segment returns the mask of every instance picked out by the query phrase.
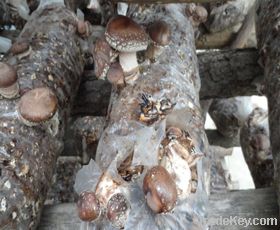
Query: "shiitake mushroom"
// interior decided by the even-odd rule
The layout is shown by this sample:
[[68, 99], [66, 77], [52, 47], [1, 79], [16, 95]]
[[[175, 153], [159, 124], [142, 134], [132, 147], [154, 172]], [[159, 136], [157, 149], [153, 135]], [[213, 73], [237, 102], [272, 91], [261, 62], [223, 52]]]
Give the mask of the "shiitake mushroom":
[[85, 191], [87, 192], [82, 192], [79, 196], [77, 204], [78, 214], [80, 219], [84, 221], [89, 221], [87, 222], [93, 221], [99, 218], [100, 214], [101, 214], [101, 210], [99, 202], [95, 195], [95, 193], [93, 192]]
[[144, 178], [143, 185], [143, 189], [146, 199], [148, 206], [156, 213], [161, 213], [170, 212], [174, 207], [176, 203], [177, 199], [177, 192], [176, 185], [171, 176], [165, 168], [161, 166], [154, 166], [147, 172]]

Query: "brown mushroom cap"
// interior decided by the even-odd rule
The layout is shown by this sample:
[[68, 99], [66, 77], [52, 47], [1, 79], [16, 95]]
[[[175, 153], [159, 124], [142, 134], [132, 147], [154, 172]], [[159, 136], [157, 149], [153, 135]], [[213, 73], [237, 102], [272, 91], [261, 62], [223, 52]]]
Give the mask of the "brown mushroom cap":
[[149, 34], [151, 39], [158, 45], [160, 46], [164, 46], [168, 45], [171, 39], [171, 31], [170, 27], [166, 22], [162, 21], [156, 21], [150, 25], [147, 30]]
[[107, 216], [108, 220], [112, 223], [112, 225], [118, 228], [123, 228], [124, 226], [130, 211], [130, 205], [128, 201], [124, 195], [120, 193], [117, 193], [113, 195], [108, 202], [107, 207]]
[[128, 17], [120, 15], [118, 15], [110, 20], [107, 25], [105, 33], [105, 37], [109, 44], [115, 49], [122, 52], [136, 52], [141, 50], [145, 50], [147, 47], [149, 39], [148, 36], [143, 28], [131, 19]]
[[15, 55], [18, 54], [22, 53], [28, 50], [29, 48], [29, 41], [25, 39], [24, 40], [16, 41], [16, 42], [12, 44], [11, 49], [11, 53]]
[[172, 210], [176, 204], [177, 196], [177, 192], [176, 185], [172, 178], [168, 172], [164, 167], [160, 166], [155, 166], [149, 170], [145, 176], [143, 183], [143, 190], [145, 194], [148, 206], [156, 213], [168, 212]]
[[77, 203], [78, 214], [80, 219], [84, 221], [91, 221], [95, 220], [100, 216], [101, 212], [99, 201], [97, 199], [94, 193], [95, 192], [82, 192], [79, 196]]
[[1, 62], [0, 63], [0, 88], [6, 88], [11, 86], [16, 83], [17, 79], [17, 73], [15, 69], [11, 65]]
[[196, 7], [196, 11], [195, 9], [196, 14], [195, 17], [196, 21], [198, 21], [202, 23], [206, 22], [208, 17], [208, 13], [206, 9], [205, 8], [205, 7], [199, 5], [197, 6]]
[[90, 28], [88, 27], [90, 27], [90, 23], [87, 21], [78, 20], [77, 25], [77, 30], [78, 34], [82, 36], [83, 37], [88, 37], [90, 32], [89, 33]]
[[22, 96], [19, 102], [18, 109], [18, 111], [21, 117], [25, 120], [32, 123], [38, 123], [46, 121], [53, 117], [57, 109], [58, 102], [56, 96], [49, 88], [45, 87], [41, 88], [37, 88], [29, 91]]
[[124, 74], [123, 70], [121, 66], [118, 62], [116, 62], [112, 64], [111, 65], [109, 69], [107, 74], [107, 78], [109, 82], [116, 85], [117, 84], [123, 84], [124, 82]]
[[168, 138], [172, 139], [173, 138], [177, 139], [178, 138], [182, 137], [183, 135], [183, 134], [182, 130], [176, 127], [169, 127], [166, 133]]

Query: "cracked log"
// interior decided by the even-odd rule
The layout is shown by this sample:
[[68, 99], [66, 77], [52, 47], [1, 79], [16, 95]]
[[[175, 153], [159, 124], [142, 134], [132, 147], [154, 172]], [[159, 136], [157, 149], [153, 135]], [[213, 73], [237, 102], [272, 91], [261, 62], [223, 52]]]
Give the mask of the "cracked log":
[[20, 91], [20, 97], [30, 90], [40, 87], [47, 87], [51, 89], [57, 99], [57, 108], [56, 113], [51, 120], [39, 125], [30, 127], [23, 124], [18, 115], [17, 109], [20, 98], [8, 99], [0, 98], [0, 168], [1, 172], [0, 183], [0, 229], [35, 229], [38, 222], [42, 207], [50, 184], [57, 158], [63, 147], [63, 138], [66, 121], [69, 116], [71, 105], [79, 84], [84, 62], [76, 30], [77, 19], [75, 15], [61, 5], [49, 5], [44, 8], [35, 11], [19, 36], [18, 40], [27, 40], [29, 45], [29, 51], [14, 56], [11, 52], [5, 56], [3, 61], [12, 64], [17, 72]]
[[280, 136], [280, 85], [280, 45], [279, 47], [280, 39], [280, 20], [279, 16], [280, 10], [280, 1], [276, 0], [263, 0], [259, 1], [256, 9], [257, 15], [257, 32], [258, 46], [261, 54], [262, 62], [264, 66], [265, 79], [266, 95], [268, 99], [269, 115], [269, 121], [270, 139], [272, 150], [274, 165], [275, 169], [275, 173], [274, 177], [277, 190], [278, 200], [278, 204], [280, 204], [280, 144], [279, 140]]

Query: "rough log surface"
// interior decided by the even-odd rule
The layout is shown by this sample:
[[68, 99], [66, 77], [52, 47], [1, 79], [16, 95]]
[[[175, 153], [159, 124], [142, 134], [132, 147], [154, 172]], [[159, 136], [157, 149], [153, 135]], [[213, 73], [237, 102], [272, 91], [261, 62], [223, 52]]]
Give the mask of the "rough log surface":
[[24, 58], [20, 59], [9, 54], [3, 60], [13, 64], [17, 70], [19, 83], [22, 94], [28, 90], [39, 87], [46, 86], [52, 89], [56, 94], [58, 101], [58, 109], [53, 128], [42, 125], [34, 127], [28, 127], [22, 124], [19, 120], [16, 110], [18, 99], [10, 100], [0, 99], [0, 137], [1, 141], [0, 154], [0, 167], [1, 171], [0, 186], [1, 186], [0, 193], [1, 208], [0, 213], [0, 229], [35, 229], [39, 218], [46, 194], [50, 185], [56, 160], [62, 149], [64, 130], [67, 117], [69, 117], [70, 109], [74, 96], [77, 91], [84, 64], [78, 38], [76, 35], [76, 16], [71, 12], [61, 6], [53, 5], [45, 8], [39, 11], [34, 12], [30, 20], [24, 28], [19, 38], [25, 38], [29, 40], [31, 45], [32, 50], [30, 54]]
[[[97, 148], [96, 161], [102, 171], [105, 171], [122, 185], [127, 187], [131, 209], [128, 219], [125, 225], [125, 229], [160, 229], [164, 226], [169, 229], [180, 229], [188, 227], [190, 229], [206, 229], [203, 212], [209, 192], [209, 170], [208, 145], [203, 128], [203, 122], [200, 114], [199, 95], [200, 82], [191, 24], [184, 15], [184, 5], [177, 5], [152, 5], [143, 9], [136, 5], [130, 8], [129, 15], [141, 24], [145, 26], [158, 19], [164, 19], [176, 33], [172, 33], [170, 46], [166, 47], [157, 63], [143, 63], [140, 68], [141, 73], [134, 85], [128, 85], [119, 92], [114, 92], [111, 97], [108, 116], [109, 121], [107, 127], [103, 133]], [[158, 153], [161, 141], [165, 138], [166, 127], [177, 127], [188, 132], [194, 143], [194, 154], [203, 153], [203, 158], [196, 164], [198, 181], [197, 189], [186, 199], [178, 200], [173, 212], [166, 213], [166, 215], [154, 215], [147, 206], [142, 191], [142, 180], [148, 168], [159, 164]], [[141, 109], [139, 95], [144, 93], [150, 95], [156, 100], [166, 99], [174, 103], [174, 107], [166, 114], [149, 123], [139, 121]], [[132, 165], [143, 165], [145, 169], [135, 180], [125, 183], [118, 173], [117, 169], [119, 162], [123, 162], [131, 154], [133, 154]], [[88, 177], [88, 185], [83, 177], [76, 181], [76, 191], [80, 192], [86, 189], [94, 189], [96, 185], [91, 184], [93, 180]], [[89, 226], [113, 229], [105, 222], [100, 221]]]
[[250, 97], [233, 97], [235, 98], [219, 99], [214, 99], [208, 111], [217, 128], [218, 132], [220, 132], [223, 136], [231, 138], [235, 137], [239, 134], [239, 130], [243, 125], [246, 120], [253, 109]]
[[71, 112], [72, 116], [105, 116], [107, 113], [109, 103], [110, 99], [111, 89], [111, 84], [107, 81], [99, 80], [92, 74], [83, 77], [80, 87]]
[[196, 40], [196, 48], [199, 49], [219, 49], [227, 47], [229, 47], [232, 42], [233, 42], [234, 38], [237, 34], [238, 28], [235, 27], [241, 27], [241, 23], [236, 26], [231, 27], [219, 32], [213, 33], [205, 33], [200, 35]]
[[206, 130], [207, 137], [210, 145], [220, 146], [226, 148], [239, 147], [240, 145], [239, 139], [239, 135], [236, 135], [236, 136], [232, 138], [230, 137], [226, 137], [222, 135], [216, 130]]
[[263, 65], [264, 63], [265, 73], [265, 78], [266, 94], [268, 99], [269, 115], [269, 119], [270, 139], [275, 169], [275, 174], [274, 178], [277, 189], [278, 198], [278, 202], [280, 205], [280, 141], [279, 143], [280, 135], [280, 130], [279, 126], [280, 122], [280, 63], [280, 48], [279, 44], [280, 40], [280, 20], [279, 16], [280, 10], [280, 1], [276, 0], [263, 0], [258, 2], [258, 5], [256, 9], [257, 15], [257, 31], [258, 45], [261, 55]]
[[250, 115], [242, 128], [240, 132], [240, 141], [242, 149], [244, 156], [249, 168], [255, 184], [256, 188], [271, 187], [273, 184], [273, 176], [274, 170], [271, 149], [269, 138], [268, 117], [267, 112], [259, 108], [255, 108]]
[[[240, 96], [263, 95], [263, 71], [257, 62], [258, 60], [258, 53], [256, 49], [246, 49], [242, 50], [235, 50], [213, 51], [198, 53], [198, 59], [201, 82], [200, 97], [201, 100], [216, 98], [227, 98], [236, 96]], [[97, 80], [93, 73], [89, 71], [83, 78], [81, 84], [72, 112], [73, 116], [87, 115], [96, 116], [104, 116], [107, 114], [107, 110], [110, 98], [111, 86], [107, 81]]]
[[74, 190], [74, 183], [76, 176], [76, 174], [81, 167], [81, 158], [79, 157], [67, 156], [59, 156], [56, 165], [54, 176], [53, 174], [52, 185], [48, 193], [46, 200], [44, 204], [47, 205], [53, 205], [63, 203], [75, 202], [77, 199], [77, 195]]
[[70, 121], [65, 134], [64, 141], [64, 149], [62, 155], [67, 156], [77, 156], [81, 157], [82, 163], [87, 164], [90, 159], [94, 159], [98, 142], [101, 136], [106, 124], [106, 117], [83, 116], [83, 117], [74, 118]]
[[[265, 188], [267, 189], [248, 190], [231, 192], [223, 194], [214, 194], [210, 196], [210, 204], [208, 209], [209, 217], [208, 219], [212, 217], [228, 217], [233, 216], [253, 218], [277, 218], [278, 208], [275, 201], [276, 199], [275, 191], [271, 188]], [[51, 230], [55, 229], [64, 230], [79, 230], [82, 224], [76, 213], [76, 205], [72, 203], [67, 203], [51, 206], [45, 206], [42, 215], [41, 221], [38, 230]], [[212, 226], [210, 230], [239, 230], [244, 229], [244, 227], [236, 225], [230, 226]], [[274, 226], [249, 226], [250, 230], [276, 230], [280, 227]]]
[[[221, 215], [224, 218], [230, 218], [230, 216], [239, 218], [251, 218], [251, 222], [255, 218], [278, 218], [278, 207], [276, 201], [276, 196], [274, 188], [267, 188], [265, 189], [247, 190], [231, 192], [223, 194], [214, 194], [210, 196], [210, 203], [208, 213], [208, 220], [212, 218], [220, 218]], [[224, 225], [220, 226], [213, 226], [209, 228], [212, 230], [238, 230], [245, 229], [245, 226], [235, 225]], [[271, 225], [249, 225], [247, 228], [251, 230], [275, 230], [279, 229], [279, 226]], [[279, 218], [278, 221], [279, 224]]]
[[263, 71], [257, 63], [258, 61], [258, 52], [254, 49], [245, 49], [243, 50], [235, 50], [213, 51], [198, 54], [199, 62], [199, 69], [202, 85], [200, 92], [200, 99], [221, 98], [240, 96], [263, 95]]

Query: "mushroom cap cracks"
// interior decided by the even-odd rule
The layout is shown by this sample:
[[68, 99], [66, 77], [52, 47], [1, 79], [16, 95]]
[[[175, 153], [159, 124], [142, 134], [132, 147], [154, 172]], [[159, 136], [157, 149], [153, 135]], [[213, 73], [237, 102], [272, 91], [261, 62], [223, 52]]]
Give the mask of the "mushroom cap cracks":
[[18, 109], [19, 113], [21, 117], [29, 122], [36, 123], [38, 123], [46, 121], [53, 117], [57, 109], [58, 102], [55, 94], [48, 88], [42, 87], [44, 88], [37, 88], [29, 91], [22, 96], [19, 102]]
[[1, 62], [0, 63], [0, 88], [6, 88], [12, 86], [17, 80], [17, 73], [15, 69], [11, 66], [5, 63]]
[[144, 29], [139, 25], [131, 19], [125, 16], [119, 15], [110, 20], [107, 25], [105, 33], [105, 37], [109, 44], [115, 49], [121, 52], [135, 52], [139, 51], [144, 50], [146, 49], [149, 41], [149, 38]]
[[168, 45], [171, 39], [171, 31], [170, 27], [166, 22], [162, 21], [155, 21], [155, 22], [151, 24], [148, 28], [148, 32], [150, 37], [156, 44], [160, 46], [164, 46]]

